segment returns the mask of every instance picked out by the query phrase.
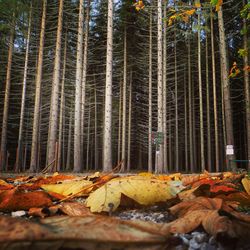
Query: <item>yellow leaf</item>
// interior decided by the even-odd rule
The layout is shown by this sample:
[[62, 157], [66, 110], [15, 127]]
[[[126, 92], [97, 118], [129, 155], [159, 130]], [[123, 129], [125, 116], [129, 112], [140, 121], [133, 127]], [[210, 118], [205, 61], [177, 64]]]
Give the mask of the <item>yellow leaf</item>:
[[[83, 180], [79, 181], [64, 181], [63, 183], [55, 184], [50, 184], [42, 185], [41, 188], [49, 192], [52, 192], [60, 194], [64, 196], [67, 196], [76, 194], [82, 190], [82, 189], [87, 187], [88, 186], [92, 185], [92, 182], [87, 180]], [[88, 189], [84, 189], [84, 192], [79, 194], [79, 196], [88, 194], [91, 190], [92, 188]]]
[[116, 210], [120, 204], [122, 194], [142, 205], [149, 205], [154, 203], [167, 201], [175, 196], [177, 188], [172, 186], [166, 181], [162, 181], [154, 178], [150, 178], [142, 176], [131, 176], [127, 177], [123, 177], [114, 179], [110, 181], [101, 187], [90, 194], [86, 201], [87, 207], [90, 207], [91, 212], [100, 212], [104, 211], [107, 212]]
[[242, 179], [242, 183], [248, 195], [250, 195], [250, 179], [245, 177], [245, 178]]
[[195, 9], [190, 9], [192, 10], [188, 10], [183, 13], [187, 15], [189, 16], [193, 15], [195, 13]]
[[218, 12], [223, 3], [223, 0], [218, 0], [217, 4], [216, 5], [216, 11]]
[[202, 7], [201, 6], [201, 4], [199, 3], [195, 3], [195, 7], [198, 8]]

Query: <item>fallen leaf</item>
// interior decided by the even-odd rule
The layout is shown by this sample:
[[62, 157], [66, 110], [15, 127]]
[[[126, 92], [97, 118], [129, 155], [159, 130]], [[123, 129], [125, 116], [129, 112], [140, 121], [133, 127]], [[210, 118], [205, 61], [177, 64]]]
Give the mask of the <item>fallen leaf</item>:
[[60, 203], [59, 210], [61, 211], [65, 214], [69, 216], [83, 216], [90, 215], [92, 214], [89, 209], [89, 208], [85, 207], [87, 206], [78, 202], [65, 202], [61, 204]]
[[250, 179], [246, 177], [242, 179], [242, 183], [244, 188], [249, 196], [250, 194]]
[[86, 201], [86, 206], [91, 208], [91, 212], [103, 212], [101, 211], [109, 212], [110, 210], [115, 211], [120, 204], [121, 194], [122, 194], [142, 205], [148, 205], [153, 204], [159, 202], [163, 202], [168, 200], [174, 197], [174, 188], [169, 185], [168, 182], [142, 176], [131, 176], [127, 177], [123, 177], [114, 179], [110, 181], [89, 195]]
[[154, 223], [138, 221], [123, 221], [119, 219], [104, 216], [88, 215], [90, 216], [78, 217], [61, 216], [42, 219], [39, 223], [30, 222], [25, 220], [15, 219], [8, 217], [0, 217], [0, 247], [2, 248], [8, 246], [8, 249], [14, 249], [17, 240], [20, 247], [24, 243], [32, 245], [32, 249], [41, 249], [37, 246], [41, 246], [41, 240], [43, 243], [42, 247], [46, 242], [50, 247], [45, 248], [56, 249], [67, 249], [71, 248], [78, 249], [132, 249], [137, 250], [141, 249], [150, 250], [158, 250], [167, 248], [172, 242], [172, 238], [168, 228], [165, 228], [161, 225]]
[[250, 197], [247, 193], [243, 192], [235, 192], [237, 193], [232, 193], [227, 195], [223, 194], [217, 196], [215, 197], [220, 198], [224, 200], [225, 201], [233, 201], [237, 202], [242, 206], [250, 206]]
[[33, 207], [39, 207], [48, 206], [52, 204], [52, 202], [49, 196], [49, 195], [44, 192], [40, 191], [28, 192], [27, 193], [19, 191], [17, 188], [13, 189], [4, 191], [6, 192], [0, 193], [0, 211], [10, 211], [27, 210]]
[[14, 187], [13, 185], [9, 184], [5, 181], [0, 179], [0, 190], [7, 190], [15, 188]]
[[217, 210], [221, 209], [223, 201], [222, 199], [216, 198], [197, 197], [197, 198], [194, 199], [189, 201], [183, 201], [174, 206], [173, 206], [169, 209], [172, 214], [177, 216], [180, 217], [186, 214], [186, 213], [190, 211], [201, 210]]
[[58, 184], [51, 184], [41, 185], [41, 188], [46, 191], [60, 194], [64, 196], [68, 196], [77, 194], [78, 193], [80, 194], [77, 196], [80, 196], [88, 194], [92, 189], [93, 188], [86, 189], [81, 193], [79, 193], [82, 189], [92, 185], [92, 182], [87, 180], [83, 180], [81, 181], [66, 181], [62, 183]]
[[210, 195], [210, 185], [206, 184], [203, 184], [199, 186], [188, 190], [181, 191], [178, 195], [179, 199], [184, 201], [191, 200], [197, 197], [202, 196], [209, 197]]

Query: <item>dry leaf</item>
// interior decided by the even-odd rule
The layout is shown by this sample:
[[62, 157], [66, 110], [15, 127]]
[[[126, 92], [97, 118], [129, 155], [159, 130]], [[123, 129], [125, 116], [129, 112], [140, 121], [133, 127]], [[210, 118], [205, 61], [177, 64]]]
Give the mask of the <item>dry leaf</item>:
[[100, 212], [104, 211], [107, 212], [116, 210], [120, 203], [122, 194], [142, 205], [148, 205], [169, 200], [169, 199], [173, 198], [177, 188], [175, 189], [168, 184], [168, 182], [142, 176], [131, 176], [129, 177], [117, 178], [110, 181], [95, 191], [87, 198], [86, 202], [87, 206], [91, 208], [91, 212]]
[[[62, 195], [64, 196], [68, 196], [78, 194], [79, 192], [79, 194], [78, 196], [80, 196], [88, 194], [92, 189], [93, 188], [85, 189], [84, 188], [85, 188], [93, 184], [92, 183], [92, 182], [87, 180], [83, 180], [81, 181], [66, 181], [62, 183], [58, 184], [51, 184], [41, 185], [41, 188], [49, 192], [57, 193]], [[80, 192], [83, 188], [84, 190], [81, 194]]]
[[7, 190], [4, 192], [0, 194], [0, 211], [10, 211], [27, 210], [33, 207], [39, 207], [48, 206], [52, 204], [52, 202], [48, 194], [44, 192], [40, 191], [28, 192], [27, 193], [21, 192], [15, 188], [16, 189]]
[[250, 179], [246, 177], [242, 179], [242, 183], [248, 195], [250, 195]]
[[[0, 217], [0, 248], [6, 247], [13, 250], [17, 240], [20, 247], [23, 242], [28, 242], [32, 249], [37, 249], [42, 240], [43, 244], [49, 242], [49, 247], [45, 249], [68, 249], [73, 247], [75, 249], [103, 249], [136, 249], [158, 250], [167, 248], [171, 241], [172, 236], [170, 234], [168, 229], [158, 224], [147, 222], [136, 221], [132, 222], [128, 221], [124, 221], [114, 218], [102, 216], [89, 215], [91, 216], [77, 217], [62, 216], [48, 218], [41, 220], [41, 223], [36, 223], [23, 220], [19, 220], [8, 217]], [[53, 246], [57, 241], [57, 247]]]
[[61, 204], [60, 203], [59, 210], [61, 211], [65, 214], [69, 216], [83, 216], [90, 215], [92, 214], [89, 209], [89, 208], [85, 207], [87, 206], [78, 202], [65, 202]]

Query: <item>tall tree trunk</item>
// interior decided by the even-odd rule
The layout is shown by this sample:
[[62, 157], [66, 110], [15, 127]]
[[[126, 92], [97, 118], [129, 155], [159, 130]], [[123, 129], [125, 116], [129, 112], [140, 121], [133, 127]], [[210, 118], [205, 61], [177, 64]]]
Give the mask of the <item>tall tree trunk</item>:
[[[167, 108], [166, 110], [167, 102], [167, 71], [166, 73], [167, 67], [167, 23], [168, 22], [164, 21], [163, 38], [163, 151], [164, 149], [163, 156], [163, 165], [165, 174], [167, 171], [168, 173], [167, 156]], [[164, 20], [168, 19], [167, 18], [167, 13], [166, 15], [167, 9], [167, 1], [165, 1], [164, 4], [164, 12], [163, 10], [164, 16]]]
[[[201, 163], [201, 170], [204, 171], [205, 169], [205, 164], [204, 145], [204, 131], [203, 112], [203, 104], [202, 85], [202, 78], [201, 59], [201, 31], [200, 33], [201, 27], [201, 15], [199, 12], [198, 17], [198, 66], [199, 84], [199, 108], [200, 126], [200, 145]], [[200, 1], [197, 2], [200, 3]]]
[[129, 93], [129, 108], [128, 115], [129, 113], [128, 126], [128, 147], [127, 151], [128, 149], [127, 156], [127, 171], [129, 172], [131, 168], [130, 164], [131, 162], [131, 156], [130, 158], [131, 154], [131, 126], [132, 110], [132, 70], [130, 73], [130, 78], [129, 82], [130, 80]]
[[[82, 74], [82, 92], [81, 115], [81, 148], [82, 152], [81, 153], [81, 157], [83, 157], [83, 152], [84, 134], [84, 125], [85, 103], [86, 81], [87, 69], [88, 51], [89, 30], [90, 9], [90, 0], [88, 0], [86, 13], [85, 28], [85, 29], [84, 50]], [[83, 165], [83, 160], [81, 162]], [[83, 169], [83, 166], [80, 167]]]
[[86, 169], [88, 172], [89, 168], [89, 155], [90, 139], [90, 131], [91, 115], [91, 110], [90, 99], [89, 102], [89, 109], [88, 120], [87, 135], [87, 145], [86, 160]]
[[71, 168], [71, 146], [72, 130], [72, 124], [73, 116], [73, 112], [71, 109], [70, 114], [69, 123], [68, 136], [67, 151], [67, 155], [66, 170], [70, 170]]
[[209, 67], [208, 58], [208, 36], [206, 39], [206, 102], [207, 128], [207, 163], [208, 171], [211, 172], [212, 172], [212, 167], [211, 150], [211, 137], [210, 120], [210, 98], [209, 81], [209, 72], [208, 65]]
[[185, 172], [188, 172], [189, 163], [188, 154], [188, 123], [187, 106], [187, 95], [186, 78], [186, 67], [184, 67], [184, 130], [185, 136], [184, 134], [185, 140]]
[[58, 120], [58, 108], [59, 94], [60, 76], [60, 72], [61, 50], [62, 29], [63, 17], [63, 0], [60, 0], [59, 5], [58, 23], [57, 32], [55, 58], [53, 74], [52, 86], [51, 103], [50, 109], [49, 130], [48, 137], [47, 164], [50, 165], [50, 171], [52, 171], [54, 167], [54, 162], [52, 165], [52, 162], [57, 160], [55, 154], [57, 138]]
[[121, 156], [121, 127], [122, 111], [122, 81], [120, 84], [120, 90], [119, 94], [120, 92], [119, 99], [119, 110], [118, 131], [118, 147], [117, 152], [118, 150], [117, 155], [118, 163], [120, 162]]
[[108, 0], [108, 14], [107, 37], [107, 46], [106, 69], [106, 80], [105, 101], [104, 124], [104, 131], [103, 152], [103, 171], [107, 172], [112, 170], [112, 132], [111, 134], [112, 126], [112, 78], [113, 46], [113, 0]]
[[[163, 95], [162, 97], [163, 89], [163, 84], [162, 71], [163, 67], [162, 56], [162, 27], [163, 29], [162, 20], [162, 0], [158, 0], [158, 9], [157, 14], [158, 12], [157, 37], [157, 62], [158, 66], [157, 71], [157, 75], [158, 95], [158, 137], [162, 138], [163, 126]], [[158, 145], [158, 149], [156, 151], [156, 165], [155, 170], [158, 174], [163, 172], [163, 159], [164, 161], [163, 154], [163, 147], [162, 142]]]
[[211, 36], [211, 45], [212, 63], [212, 72], [213, 90], [213, 100], [214, 118], [214, 122], [215, 140], [215, 169], [218, 173], [219, 171], [219, 144], [218, 125], [218, 118], [217, 103], [217, 99], [216, 80], [216, 72], [215, 57], [214, 38], [214, 31], [213, 16], [212, 7], [210, 10], [210, 18]]
[[125, 25], [124, 32], [124, 60], [123, 79], [123, 100], [122, 125], [122, 161], [121, 170], [122, 172], [125, 171], [126, 161], [126, 122], [126, 111], [127, 113], [126, 106], [126, 97], [127, 79], [127, 40], [126, 27]]
[[58, 139], [58, 157], [56, 169], [59, 171], [62, 169], [61, 162], [62, 164], [62, 158], [63, 140], [63, 130], [64, 132], [63, 123], [63, 117], [64, 113], [65, 97], [64, 91], [65, 81], [66, 62], [67, 56], [67, 33], [66, 31], [65, 37], [64, 50], [63, 69], [62, 75], [61, 94], [60, 106], [59, 123], [59, 134]]
[[98, 150], [98, 144], [97, 125], [98, 121], [97, 120], [98, 116], [97, 118], [98, 113], [97, 106], [97, 95], [96, 90], [97, 86], [95, 81], [95, 129], [94, 127], [95, 131], [94, 141], [95, 143], [95, 163], [94, 161], [95, 167], [95, 171], [98, 167], [98, 162], [99, 164], [98, 157], [99, 159], [98, 155], [99, 157]]
[[149, 111], [148, 130], [148, 171], [151, 172], [152, 172], [153, 168], [152, 167], [152, 10], [150, 9], [150, 13], [149, 32], [149, 85], [148, 89], [149, 97], [149, 108], [148, 113]]
[[[226, 47], [226, 42], [224, 25], [222, 8], [221, 5], [218, 11], [218, 18], [219, 32], [220, 40], [219, 44], [220, 48], [221, 68], [223, 89], [224, 103], [225, 112], [226, 134], [226, 141], [227, 145], [231, 145], [233, 148], [234, 146], [233, 123], [232, 118], [232, 112], [230, 96], [230, 90], [228, 74], [229, 72], [228, 67], [228, 63]], [[235, 160], [235, 156], [234, 154], [232, 155], [227, 155], [227, 169], [229, 165], [229, 161]], [[231, 162], [231, 166], [234, 170], [236, 166], [235, 162]]]
[[194, 165], [194, 155], [193, 144], [194, 146], [193, 137], [193, 125], [192, 120], [193, 122], [193, 117], [192, 97], [192, 85], [191, 60], [191, 48], [190, 39], [189, 37], [188, 44], [188, 104], [189, 116], [189, 141], [190, 163], [190, 167], [191, 173], [194, 173], [195, 170]]
[[179, 172], [179, 134], [178, 127], [179, 129], [178, 118], [179, 120], [178, 113], [178, 84], [177, 67], [177, 54], [176, 49], [177, 45], [176, 40], [176, 29], [174, 33], [175, 40], [174, 57], [174, 62], [175, 78], [174, 76], [175, 82], [175, 171]]
[[[249, 162], [248, 165], [248, 169], [250, 172], [250, 101], [249, 78], [249, 74], [247, 68], [248, 66], [249, 68], [248, 59], [248, 54], [249, 53], [245, 54], [243, 58], [244, 62], [244, 78], [245, 96], [246, 114], [246, 121], [247, 139], [247, 154]], [[248, 51], [248, 39], [247, 32], [245, 32], [244, 37], [244, 49], [247, 53]], [[246, 30], [247, 30], [246, 18], [243, 21], [243, 29]]]
[[[11, 77], [12, 60], [13, 54], [14, 35], [15, 31], [15, 23], [12, 23], [13, 27], [11, 27], [9, 39], [8, 61], [7, 68], [6, 78], [5, 95], [4, 100], [3, 119], [2, 125], [1, 140], [0, 159], [0, 170], [7, 169], [6, 158], [7, 153], [6, 149], [7, 139], [7, 129], [8, 119], [9, 99], [10, 95]], [[15, 18], [15, 13], [13, 13], [13, 21]]]
[[34, 109], [33, 128], [32, 137], [31, 156], [30, 167], [29, 171], [33, 173], [36, 169], [38, 152], [38, 142], [39, 128], [40, 116], [41, 96], [41, 84], [42, 76], [43, 56], [44, 43], [45, 31], [46, 11], [47, 4], [47, 0], [43, 0], [43, 11], [41, 25], [41, 31], [40, 36], [39, 49], [37, 65], [36, 82], [35, 103]]
[[32, 2], [31, 0], [29, 15], [28, 31], [27, 34], [26, 46], [25, 61], [23, 79], [23, 84], [22, 93], [21, 108], [20, 117], [19, 128], [18, 145], [17, 150], [15, 167], [18, 172], [20, 171], [21, 167], [23, 147], [23, 130], [24, 118], [25, 110], [26, 92], [27, 78], [28, 66], [29, 56], [30, 36], [31, 32], [32, 12]]
[[83, 36], [84, 8], [84, 0], [80, 0], [79, 3], [79, 12], [78, 29], [77, 48], [76, 69], [76, 73], [75, 94], [75, 98], [74, 131], [74, 169], [73, 167], [74, 172], [80, 172], [81, 170], [82, 155], [81, 134], [81, 113], [82, 91], [82, 85], [81, 87], [82, 79], [82, 75], [83, 45]]

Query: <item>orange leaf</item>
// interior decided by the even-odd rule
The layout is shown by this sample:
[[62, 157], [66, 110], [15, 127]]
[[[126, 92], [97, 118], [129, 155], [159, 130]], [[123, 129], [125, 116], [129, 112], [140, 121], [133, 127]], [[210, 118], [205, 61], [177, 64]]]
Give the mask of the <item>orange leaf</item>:
[[0, 194], [0, 211], [11, 211], [24, 210], [28, 210], [29, 208], [36, 207], [48, 206], [52, 204], [52, 202], [49, 196], [49, 195], [44, 192], [40, 191], [30, 192], [27, 193], [21, 192], [15, 188], [16, 189], [7, 190], [4, 192]]

